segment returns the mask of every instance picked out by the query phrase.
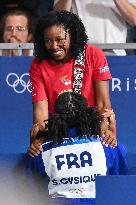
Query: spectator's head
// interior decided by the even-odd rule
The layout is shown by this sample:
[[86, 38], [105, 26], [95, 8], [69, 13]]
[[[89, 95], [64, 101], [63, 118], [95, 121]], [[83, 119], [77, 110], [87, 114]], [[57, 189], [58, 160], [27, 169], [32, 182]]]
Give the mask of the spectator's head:
[[77, 57], [80, 51], [83, 51], [88, 38], [86, 34], [85, 28], [78, 16], [70, 12], [66, 11], [53, 11], [51, 12], [50, 12], [45, 16], [40, 19], [37, 24], [34, 37], [34, 54], [38, 59], [40, 62], [41, 60], [49, 58], [57, 62], [63, 63], [64, 62], [68, 59], [72, 57], [75, 58]]
[[32, 42], [32, 34], [33, 30], [31, 20], [29, 16], [25, 11], [17, 10], [11, 10], [2, 17], [0, 25], [0, 41], [6, 43], [25, 43]]

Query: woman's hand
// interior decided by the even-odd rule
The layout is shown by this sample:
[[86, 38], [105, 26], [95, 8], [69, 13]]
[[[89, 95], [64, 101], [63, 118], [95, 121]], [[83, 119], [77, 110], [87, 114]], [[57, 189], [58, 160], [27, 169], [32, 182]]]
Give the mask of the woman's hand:
[[34, 157], [40, 154], [42, 150], [41, 144], [42, 145], [43, 144], [43, 140], [41, 139], [35, 139], [30, 145], [27, 151], [28, 155], [31, 155], [29, 156]]
[[103, 111], [106, 111], [102, 114], [103, 120], [101, 126], [102, 130], [103, 140], [103, 144], [108, 145], [112, 146], [110, 147], [115, 147], [117, 146], [116, 131], [116, 125], [115, 112], [114, 114], [113, 110], [106, 109]]
[[31, 129], [30, 132], [30, 143], [32, 143], [35, 139], [39, 131], [44, 131], [45, 129], [41, 124], [37, 123], [35, 123]]
[[104, 132], [103, 130], [102, 136], [103, 134], [103, 139], [102, 144], [106, 146], [108, 146], [108, 145], [113, 148], [117, 146], [117, 141], [116, 136], [114, 136], [112, 131], [110, 130], [105, 130]]
[[30, 145], [27, 151], [28, 154], [32, 157], [36, 156], [41, 153], [42, 149], [41, 145], [44, 143], [45, 139], [44, 137], [40, 137], [39, 139], [36, 139], [36, 137], [39, 131], [42, 131], [46, 129], [41, 125], [37, 123], [35, 124], [34, 124], [30, 131]]

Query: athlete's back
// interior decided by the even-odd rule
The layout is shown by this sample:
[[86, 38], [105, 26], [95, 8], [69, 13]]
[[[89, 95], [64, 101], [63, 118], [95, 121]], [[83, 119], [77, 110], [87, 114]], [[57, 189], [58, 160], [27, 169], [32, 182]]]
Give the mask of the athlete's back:
[[34, 158], [30, 159], [29, 163], [29, 167], [37, 171], [41, 176], [47, 174], [49, 180], [48, 187], [49, 195], [55, 199], [55, 204], [95, 204], [96, 195], [95, 182], [96, 177], [108, 175], [112, 175], [127, 174], [126, 150], [123, 145], [119, 145], [115, 148], [111, 148], [110, 146], [106, 146], [102, 144], [101, 129], [100, 125], [101, 123], [101, 118], [95, 107], [89, 108], [84, 97], [79, 94], [71, 92], [73, 93], [64, 93], [59, 96], [55, 104], [55, 112], [49, 119], [45, 132], [42, 131], [36, 136], [41, 138], [42, 134], [46, 136], [45, 141], [42, 145], [42, 150], [41, 154]]

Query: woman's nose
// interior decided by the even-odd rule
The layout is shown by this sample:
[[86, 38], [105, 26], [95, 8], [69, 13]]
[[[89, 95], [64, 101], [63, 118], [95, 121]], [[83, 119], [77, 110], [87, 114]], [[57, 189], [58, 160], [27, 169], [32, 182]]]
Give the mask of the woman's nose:
[[52, 41], [50, 47], [51, 45], [51, 48], [55, 50], [57, 48], [58, 48], [59, 45], [58, 45], [57, 41], [54, 40]]

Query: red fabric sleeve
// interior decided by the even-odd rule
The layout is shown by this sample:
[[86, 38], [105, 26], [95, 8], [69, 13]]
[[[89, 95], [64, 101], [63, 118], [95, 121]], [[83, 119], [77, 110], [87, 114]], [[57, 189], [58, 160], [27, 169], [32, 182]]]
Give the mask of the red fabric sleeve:
[[94, 51], [94, 55], [92, 56], [96, 56], [93, 59], [93, 65], [94, 63], [93, 68], [94, 66], [93, 75], [93, 79], [94, 81], [99, 80], [108, 80], [112, 79], [112, 78], [109, 68], [107, 60], [102, 50], [98, 48], [97, 47]]
[[41, 69], [40, 68], [42, 65], [38, 63], [38, 62], [35, 58], [32, 62], [29, 73], [30, 74], [30, 78], [32, 93], [31, 91], [32, 98], [32, 102], [34, 103], [39, 101], [46, 100], [48, 99], [46, 93], [45, 85], [44, 84], [41, 73]]

